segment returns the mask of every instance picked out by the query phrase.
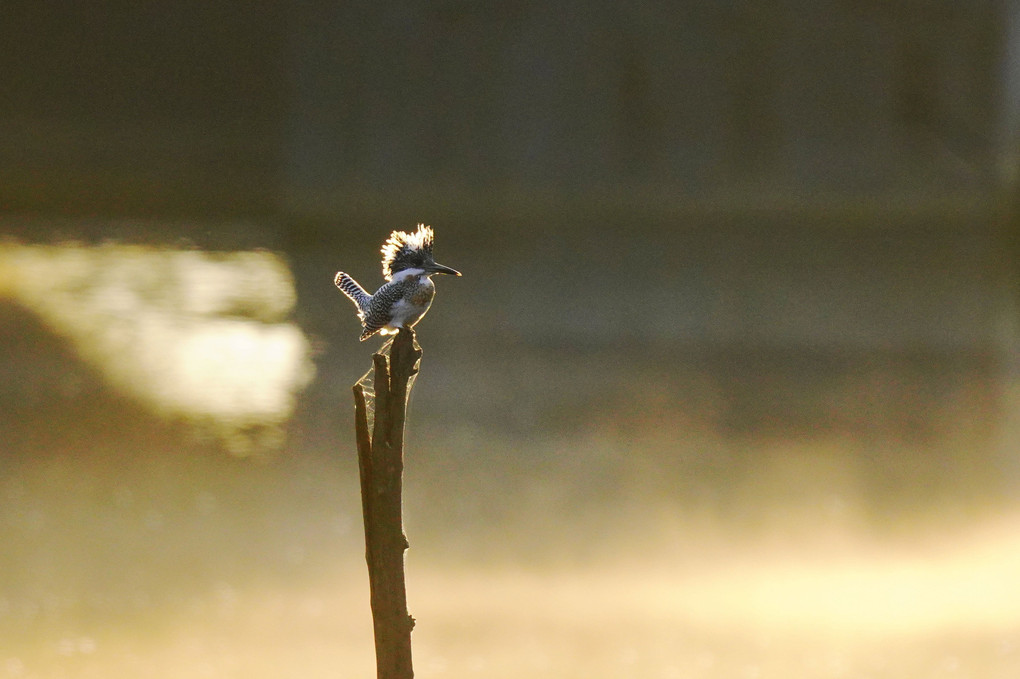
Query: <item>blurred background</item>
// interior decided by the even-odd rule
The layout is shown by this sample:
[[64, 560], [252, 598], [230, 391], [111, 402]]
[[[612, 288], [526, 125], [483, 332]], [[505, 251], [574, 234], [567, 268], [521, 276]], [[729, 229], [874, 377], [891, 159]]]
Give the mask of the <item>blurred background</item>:
[[463, 271], [463, 279], [440, 278], [435, 306], [418, 330], [425, 355], [410, 407], [405, 484], [409, 597], [418, 677], [1012, 677], [1020, 675], [1020, 398], [1017, 177], [1020, 124], [1020, 5], [1003, 1], [566, 2], [223, 2], [92, 2], [73, 8], [16, 1], [5, 6], [0, 113], [0, 677], [355, 677], [374, 673], [350, 387], [370, 365], [377, 339], [361, 344], [353, 307], [331, 284], [340, 267], [372, 289], [380, 284], [379, 247], [391, 230], [433, 225], [438, 261]]

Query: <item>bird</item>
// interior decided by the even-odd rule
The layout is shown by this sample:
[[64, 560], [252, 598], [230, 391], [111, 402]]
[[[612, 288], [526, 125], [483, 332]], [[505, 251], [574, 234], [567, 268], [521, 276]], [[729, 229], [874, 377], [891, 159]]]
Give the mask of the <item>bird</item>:
[[436, 263], [433, 255], [434, 233], [430, 226], [419, 223], [415, 232], [393, 231], [381, 248], [383, 277], [387, 281], [371, 296], [353, 277], [342, 271], [336, 273], [334, 283], [355, 305], [363, 327], [360, 341], [364, 341], [378, 333], [385, 335], [394, 334], [404, 327], [409, 328], [417, 324], [429, 309], [435, 294], [435, 286], [430, 277], [436, 274], [463, 275], [455, 269]]

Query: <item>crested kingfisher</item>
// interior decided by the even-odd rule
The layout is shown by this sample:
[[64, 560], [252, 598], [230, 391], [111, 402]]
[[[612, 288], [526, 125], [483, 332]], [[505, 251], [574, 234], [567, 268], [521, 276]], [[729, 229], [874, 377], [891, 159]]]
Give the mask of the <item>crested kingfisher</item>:
[[419, 224], [416, 232], [393, 231], [381, 249], [383, 278], [387, 281], [372, 296], [349, 275], [341, 271], [335, 275], [334, 283], [356, 306], [364, 329], [360, 338], [362, 342], [378, 332], [384, 335], [397, 333], [401, 327], [413, 327], [425, 314], [431, 305], [436, 289], [430, 277], [435, 274], [461, 275], [459, 271], [435, 262], [433, 255], [434, 232], [430, 226]]

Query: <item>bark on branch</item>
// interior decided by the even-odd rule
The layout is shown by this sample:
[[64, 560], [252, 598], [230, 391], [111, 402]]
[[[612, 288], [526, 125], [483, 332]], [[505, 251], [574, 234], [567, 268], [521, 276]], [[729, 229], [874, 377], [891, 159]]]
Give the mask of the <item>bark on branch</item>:
[[380, 353], [374, 354], [374, 425], [370, 435], [365, 390], [361, 384], [354, 385], [355, 419], [365, 533], [377, 662], [377, 679], [413, 679], [410, 636], [415, 621], [407, 612], [404, 567], [404, 552], [408, 547], [402, 524], [403, 433], [409, 380], [417, 371], [422, 352], [415, 339], [413, 330], [401, 329], [392, 343], [389, 356]]

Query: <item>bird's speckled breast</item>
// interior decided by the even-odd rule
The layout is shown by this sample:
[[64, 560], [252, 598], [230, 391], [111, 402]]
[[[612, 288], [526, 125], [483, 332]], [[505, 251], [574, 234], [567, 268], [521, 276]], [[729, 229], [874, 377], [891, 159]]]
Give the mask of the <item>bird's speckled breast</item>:
[[434, 295], [435, 288], [429, 279], [425, 279], [424, 284], [416, 287], [410, 298], [411, 303], [417, 306], [421, 307], [429, 305]]

